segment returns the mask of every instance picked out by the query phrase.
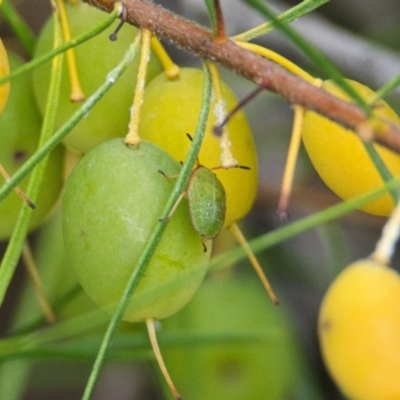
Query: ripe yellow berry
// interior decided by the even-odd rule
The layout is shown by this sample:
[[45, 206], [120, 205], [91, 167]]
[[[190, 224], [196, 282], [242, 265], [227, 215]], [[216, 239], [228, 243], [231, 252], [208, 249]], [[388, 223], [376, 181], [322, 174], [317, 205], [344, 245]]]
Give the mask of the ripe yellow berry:
[[323, 300], [319, 314], [318, 331], [322, 353], [325, 363], [333, 378], [341, 389], [352, 400], [393, 400], [400, 399], [400, 277], [397, 272], [390, 268], [368, 259], [364, 259], [351, 264], [340, 273], [328, 290]]
[[[0, 77], [2, 77], [8, 75], [9, 71], [9, 66], [8, 62], [7, 53], [5, 49], [1, 40], [0, 38]], [[0, 85], [0, 114], [1, 114], [3, 110], [7, 100], [9, 92], [9, 83], [5, 83], [5, 84]]]
[[[308, 154], [315, 168], [322, 179], [330, 189], [343, 199], [346, 200], [382, 186], [383, 181], [369, 157], [360, 139], [354, 133], [323, 117], [311, 111], [306, 111], [302, 131], [303, 141]], [[360, 208], [364, 211], [372, 214], [385, 216], [389, 215], [394, 207], [394, 201], [388, 193]], [[380, 156], [393, 176], [400, 176], [400, 156], [389, 150], [379, 145], [374, 145]], [[400, 119], [390, 106], [385, 101], [381, 100], [375, 104], [375, 115], [390, 120], [396, 123], [400, 123]], [[375, 94], [371, 89], [355, 81], [348, 81], [366, 101], [371, 100]], [[323, 89], [345, 100], [350, 98], [332, 81], [326, 81], [323, 85]]]
[[[154, 143], [162, 148], [179, 162], [184, 161], [191, 144], [186, 134], [195, 132], [200, 109], [203, 80], [203, 73], [200, 69], [188, 68], [181, 68], [179, 78], [174, 80], [167, 79], [164, 73], [156, 77], [147, 87], [141, 112], [139, 131], [142, 138]], [[239, 168], [225, 169], [218, 169], [213, 171], [224, 187], [226, 194], [226, 212], [224, 228], [240, 220], [248, 213], [253, 204], [257, 189], [258, 171], [256, 151], [251, 131], [244, 113], [240, 110], [227, 125], [232, 152], [239, 164], [251, 168], [247, 171]], [[205, 136], [199, 156], [200, 163], [208, 168], [214, 168], [221, 165], [221, 156], [220, 139], [214, 134], [212, 130], [217, 121], [215, 113], [216, 109], [215, 99], [211, 105]], [[227, 86], [223, 85], [222, 93], [227, 109], [231, 110], [237, 103], [236, 97]]]

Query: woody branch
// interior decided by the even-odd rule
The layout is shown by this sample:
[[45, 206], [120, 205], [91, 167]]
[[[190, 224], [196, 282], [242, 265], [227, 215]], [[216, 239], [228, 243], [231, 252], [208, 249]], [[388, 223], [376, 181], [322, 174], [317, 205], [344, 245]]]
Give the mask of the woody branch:
[[[124, 0], [123, 4], [126, 8], [126, 21], [134, 26], [151, 30], [159, 39], [171, 42], [180, 48], [196, 55], [203, 59], [212, 61], [258, 84], [263, 84], [267, 90], [279, 94], [291, 105], [297, 104], [314, 111], [350, 129], [356, 131], [368, 121], [366, 113], [358, 106], [339, 99], [312, 85], [272, 62], [236, 45], [233, 41], [229, 40], [223, 44], [214, 42], [210, 31], [169, 11], [146, 0]], [[384, 131], [371, 131], [371, 136], [374, 141], [400, 153], [400, 127], [387, 121]], [[111, 13], [117, 0], [84, 0], [91, 5]]]

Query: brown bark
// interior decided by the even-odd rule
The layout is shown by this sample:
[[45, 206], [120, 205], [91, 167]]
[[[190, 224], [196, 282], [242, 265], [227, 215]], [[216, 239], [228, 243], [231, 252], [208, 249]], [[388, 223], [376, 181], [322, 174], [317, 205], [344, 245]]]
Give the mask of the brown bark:
[[[274, 63], [238, 46], [230, 40], [225, 43], [214, 43], [210, 31], [194, 23], [172, 13], [146, 0], [124, 0], [124, 4], [127, 10], [127, 22], [140, 28], [150, 29], [156, 36], [204, 59], [215, 62], [258, 84], [263, 83], [267, 89], [280, 95], [290, 104], [298, 104], [325, 116], [356, 132], [361, 125], [365, 129], [367, 118], [365, 112], [359, 107], [336, 98], [296, 76]], [[387, 123], [383, 132], [372, 131], [367, 135], [372, 137], [374, 141], [400, 153], [400, 127], [394, 124]], [[116, 0], [84, 0], [90, 4], [109, 12], [113, 9]]]

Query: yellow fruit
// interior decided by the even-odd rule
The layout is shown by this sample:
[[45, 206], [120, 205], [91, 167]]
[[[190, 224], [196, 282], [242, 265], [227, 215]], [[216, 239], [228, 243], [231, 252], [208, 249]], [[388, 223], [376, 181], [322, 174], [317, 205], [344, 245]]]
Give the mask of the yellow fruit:
[[[137, 55], [124, 74], [104, 96], [100, 102], [72, 130], [64, 139], [64, 143], [69, 147], [83, 154], [100, 144], [116, 137], [122, 137], [126, 134], [129, 121], [129, 107], [131, 106], [138, 72], [139, 56]], [[74, 49], [80, 81], [86, 96], [92, 95], [105, 80], [109, 73], [121, 59], [138, 31], [133, 26], [126, 26], [118, 33], [118, 40], [113, 42], [109, 40], [110, 29], [105, 32], [78, 46]], [[106, 15], [91, 5], [81, 2], [74, 4], [67, 2], [66, 7], [72, 35], [76, 37], [88, 31], [104, 21]], [[56, 125], [60, 128], [83, 104], [70, 101], [70, 82], [67, 61], [65, 56], [61, 83], [60, 102], [57, 112]], [[41, 112], [44, 114], [51, 73], [51, 63], [45, 63], [34, 70], [32, 77], [35, 96]], [[53, 45], [53, 34], [54, 22], [52, 17], [43, 27], [38, 38], [35, 49], [35, 58], [45, 54], [51, 50]], [[146, 83], [161, 72], [162, 68], [157, 58], [152, 55], [149, 60]]]
[[[178, 161], [184, 161], [191, 144], [186, 134], [193, 134], [196, 128], [201, 102], [203, 79], [203, 73], [200, 69], [188, 68], [182, 68], [178, 79], [174, 80], [167, 79], [164, 74], [159, 75], [150, 83], [146, 89], [139, 127], [140, 134], [143, 138], [160, 146]], [[235, 115], [227, 126], [234, 156], [240, 165], [247, 166], [251, 170], [245, 170], [237, 168], [229, 169], [218, 169], [213, 171], [224, 186], [226, 193], [226, 215], [224, 225], [226, 227], [242, 219], [249, 211], [254, 201], [257, 189], [258, 167], [255, 147], [251, 131], [244, 113], [240, 111]], [[215, 100], [212, 104], [206, 130], [205, 137], [199, 156], [200, 163], [210, 169], [221, 165], [220, 139], [213, 134], [212, 129], [216, 122], [216, 117], [214, 113], [215, 105]], [[235, 96], [227, 86], [223, 84], [223, 96], [228, 110], [232, 109], [237, 103]]]
[[[5, 49], [1, 40], [0, 38], [0, 77], [2, 77], [8, 75], [9, 71], [9, 66], [8, 62], [7, 53]], [[9, 83], [5, 83], [5, 84], [0, 85], [0, 114], [1, 114], [7, 101], [8, 96], [9, 92]]]
[[320, 311], [318, 326], [318, 332], [322, 353], [325, 363], [333, 378], [341, 389], [351, 400], [400, 400], [400, 277], [396, 271], [373, 261], [365, 259], [356, 262], [346, 267], [329, 288], [323, 300]]
[[[374, 165], [371, 161], [360, 139], [354, 133], [323, 117], [311, 111], [306, 111], [302, 132], [303, 141], [308, 154], [315, 168], [322, 179], [331, 190], [344, 200], [348, 199], [382, 186], [382, 180]], [[372, 214], [385, 216], [389, 215], [395, 205], [389, 193], [388, 193], [360, 208], [364, 211]], [[394, 177], [400, 175], [400, 156], [389, 150], [379, 145], [374, 145], [380, 156]], [[376, 115], [400, 124], [400, 118], [387, 103], [382, 100], [375, 104]], [[342, 90], [331, 81], [325, 81], [322, 88], [344, 100], [350, 99]], [[348, 81], [365, 100], [371, 99], [375, 93], [367, 87], [355, 81]]]

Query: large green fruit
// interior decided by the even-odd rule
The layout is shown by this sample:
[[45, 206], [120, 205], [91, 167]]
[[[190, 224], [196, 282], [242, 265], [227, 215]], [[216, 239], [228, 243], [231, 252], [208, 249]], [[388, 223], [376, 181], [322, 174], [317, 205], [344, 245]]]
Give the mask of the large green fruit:
[[[111, 307], [119, 301], [126, 284], [152, 232], [163, 216], [162, 211], [173, 187], [173, 182], [160, 174], [158, 169], [173, 174], [179, 173], [181, 166], [159, 147], [143, 140], [136, 148], [126, 146], [122, 139], [115, 139], [97, 147], [83, 157], [71, 174], [67, 182], [62, 204], [62, 219], [64, 239], [70, 262], [82, 286], [95, 302], [104, 308]], [[194, 230], [191, 222], [187, 202], [185, 198], [174, 213], [142, 279], [127, 308], [124, 319], [128, 321], [137, 321], [149, 318], [165, 318], [179, 310], [192, 296], [202, 281], [207, 270], [211, 249], [211, 243], [207, 244], [208, 252], [203, 251], [202, 237]]]
[[[0, 118], [0, 161], [9, 174], [13, 175], [20, 167], [37, 149], [41, 127], [41, 117], [36, 105], [30, 82], [30, 74], [24, 74], [13, 81], [9, 98], [3, 113]], [[59, 145], [52, 152], [49, 159], [42, 188], [37, 201], [35, 202], [36, 208], [33, 212], [33, 218], [30, 226], [31, 230], [41, 224], [56, 201], [63, 185], [64, 149]], [[14, 191], [0, 203], [0, 240], [9, 238], [14, 228], [22, 203], [21, 199]], [[9, 54], [11, 70], [22, 65], [22, 61], [13, 54]], [[19, 186], [23, 191], [27, 187], [29, 179], [27, 177]]]
[[[201, 104], [202, 88], [204, 76], [202, 70], [191, 68], [181, 68], [179, 78], [170, 81], [163, 73], [155, 78], [146, 89], [139, 127], [140, 135], [145, 139], [157, 144], [179, 161], [184, 161], [191, 144], [187, 137], [187, 133], [193, 135], [195, 131]], [[225, 188], [226, 196], [226, 214], [224, 228], [240, 220], [248, 213], [254, 201], [257, 189], [258, 169], [256, 151], [251, 130], [243, 112], [239, 111], [232, 119], [227, 126], [232, 151], [239, 164], [251, 168], [247, 170], [237, 168], [229, 169], [218, 169], [213, 171]], [[221, 165], [221, 156], [220, 139], [213, 132], [213, 128], [217, 121], [216, 114], [216, 104], [215, 99], [212, 103], [204, 140], [199, 156], [199, 163], [209, 168], [214, 168]], [[223, 84], [223, 96], [227, 110], [231, 110], [237, 103], [237, 99], [231, 90]]]
[[[116, 137], [122, 137], [127, 133], [129, 120], [129, 109], [132, 103], [136, 80], [139, 57], [136, 57], [132, 64], [120, 79], [94, 108], [69, 134], [64, 141], [67, 145], [80, 152], [85, 153], [98, 144]], [[136, 32], [134, 27], [127, 25], [118, 33], [118, 40], [114, 42], [110, 41], [108, 37], [113, 27], [74, 49], [82, 86], [87, 98], [106, 80], [107, 75], [117, 64], [134, 39]], [[77, 4], [66, 4], [73, 37], [77, 36], [92, 29], [106, 18], [106, 14], [93, 7], [81, 2]], [[81, 105], [81, 103], [72, 103], [69, 98], [70, 94], [70, 86], [65, 56], [62, 79], [60, 104], [57, 116], [57, 123], [60, 127]], [[34, 71], [33, 82], [35, 93], [40, 109], [44, 110], [49, 84], [51, 63], [49, 62]], [[51, 50], [53, 41], [53, 21], [49, 20], [40, 34], [34, 56], [39, 56]], [[148, 65], [147, 82], [161, 71], [161, 66], [157, 58], [152, 56]]]
[[220, 278], [207, 279], [189, 304], [177, 314], [163, 322], [164, 333], [170, 337], [176, 335], [177, 339], [162, 348], [163, 356], [167, 367], [183, 398], [194, 400], [214, 400], [227, 399], [232, 400], [257, 399], [280, 400], [288, 398], [294, 390], [297, 377], [300, 373], [299, 355], [290, 326], [281, 307], [275, 307], [269, 303], [261, 284], [256, 279], [244, 277]]

